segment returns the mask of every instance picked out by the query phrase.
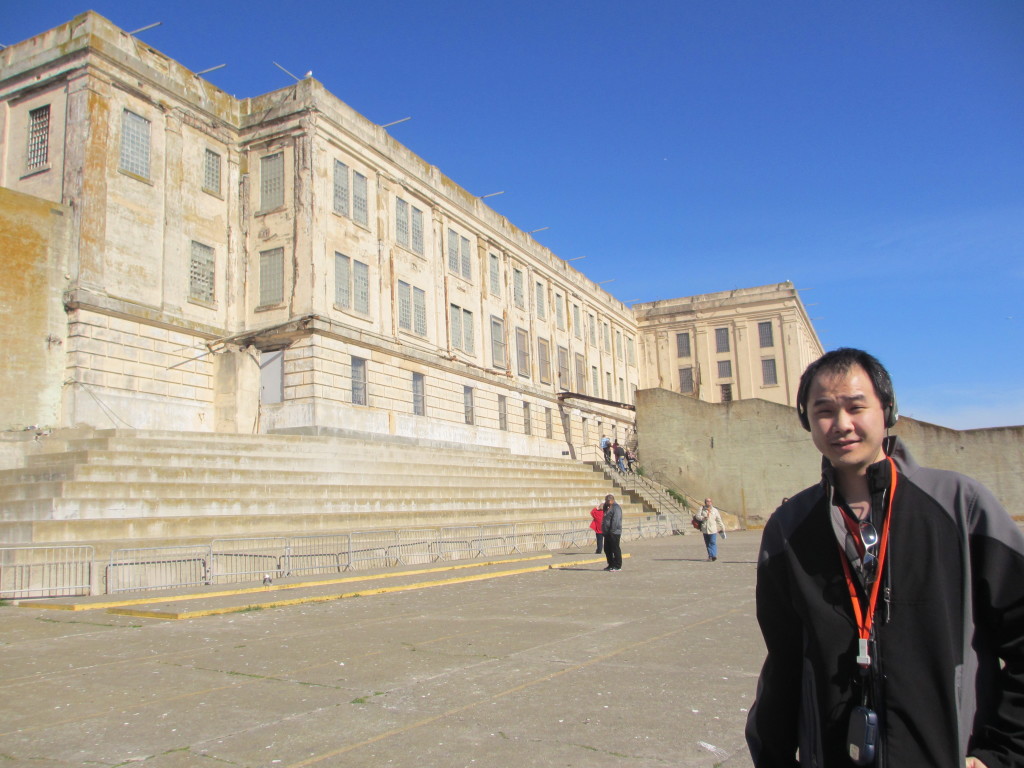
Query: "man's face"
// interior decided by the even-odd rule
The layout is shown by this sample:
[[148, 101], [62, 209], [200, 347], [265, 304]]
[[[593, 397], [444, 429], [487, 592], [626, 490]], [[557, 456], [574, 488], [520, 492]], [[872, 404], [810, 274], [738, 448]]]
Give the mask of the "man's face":
[[854, 365], [846, 373], [823, 373], [815, 378], [809, 390], [807, 406], [813, 442], [818, 449], [841, 474], [863, 474], [868, 466], [884, 458], [882, 443], [886, 432], [883, 406], [866, 371], [860, 365]]
[[709, 497], [704, 500], [704, 504], [705, 508], [710, 508], [712, 505], [712, 501]]

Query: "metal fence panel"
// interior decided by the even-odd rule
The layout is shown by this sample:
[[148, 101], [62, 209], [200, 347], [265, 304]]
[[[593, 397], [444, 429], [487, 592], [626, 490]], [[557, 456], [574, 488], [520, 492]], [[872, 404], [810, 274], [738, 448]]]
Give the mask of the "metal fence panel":
[[353, 532], [349, 560], [349, 567], [354, 569], [363, 568], [384, 568], [393, 567], [399, 564], [391, 549], [399, 543], [399, 532], [395, 530], [376, 530], [376, 531]]
[[339, 573], [349, 569], [351, 546], [351, 534], [330, 534], [329, 535], [294, 537], [290, 538], [285, 566], [285, 575]]
[[90, 546], [30, 546], [0, 548], [0, 598], [20, 598], [86, 595], [91, 594], [92, 568], [94, 549]]
[[204, 585], [209, 583], [209, 567], [211, 560], [211, 548], [207, 546], [173, 546], [169, 547], [122, 549], [112, 551], [106, 570], [106, 593]]
[[405, 565], [434, 563], [440, 558], [436, 545], [439, 534], [438, 529], [410, 530], [403, 529], [398, 532], [398, 541], [389, 548], [389, 554], [397, 559], [399, 563]]
[[213, 541], [211, 546], [212, 552], [210, 572], [210, 582], [219, 584], [258, 580], [268, 577], [275, 578], [283, 575], [287, 553], [288, 539], [284, 537], [220, 539]]

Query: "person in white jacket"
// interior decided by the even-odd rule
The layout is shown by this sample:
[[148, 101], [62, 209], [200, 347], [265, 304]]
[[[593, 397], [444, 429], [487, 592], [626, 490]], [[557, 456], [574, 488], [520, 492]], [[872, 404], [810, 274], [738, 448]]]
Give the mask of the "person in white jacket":
[[719, 532], [724, 533], [725, 529], [724, 522], [719, 511], [714, 507], [710, 498], [706, 498], [702, 507], [694, 517], [700, 525], [708, 555], [708, 561], [713, 562], [717, 560], [718, 553], [717, 548], [717, 536]]

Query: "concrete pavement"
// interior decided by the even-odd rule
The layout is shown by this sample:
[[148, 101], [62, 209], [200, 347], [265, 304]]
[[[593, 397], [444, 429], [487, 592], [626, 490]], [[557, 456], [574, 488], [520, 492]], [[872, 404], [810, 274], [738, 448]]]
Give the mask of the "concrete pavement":
[[720, 561], [708, 564], [699, 535], [625, 543], [625, 567], [618, 573], [603, 572], [604, 561], [579, 551], [452, 570], [430, 567], [344, 576], [359, 580], [182, 600], [165, 592], [147, 605], [86, 605], [90, 610], [45, 610], [22, 606], [0, 607], [0, 766], [292, 766], [399, 766], [413, 768], [465, 766], [632, 766], [750, 766], [742, 731], [763, 656], [753, 605], [754, 564], [760, 532], [735, 532], [721, 546]]

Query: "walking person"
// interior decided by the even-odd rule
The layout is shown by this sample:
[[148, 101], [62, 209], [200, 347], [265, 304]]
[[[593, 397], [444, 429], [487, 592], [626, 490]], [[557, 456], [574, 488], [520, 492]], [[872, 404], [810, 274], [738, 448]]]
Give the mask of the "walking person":
[[592, 521], [589, 527], [595, 532], [596, 538], [596, 549], [595, 554], [601, 554], [603, 551], [604, 536], [602, 526], [604, 511], [603, 505], [599, 504], [591, 510]]
[[702, 507], [693, 518], [700, 526], [708, 556], [708, 561], [712, 562], [717, 561], [718, 554], [717, 543], [718, 534], [725, 536], [725, 529], [724, 522], [719, 511], [714, 507], [710, 498], [706, 498]]
[[756, 611], [767, 651], [745, 733], [755, 767], [872, 765], [881, 768], [1008, 768], [1024, 764], [1024, 534], [994, 496], [978, 482], [959, 473], [920, 467], [898, 438], [886, 435], [898, 418], [891, 376], [877, 359], [862, 350], [843, 348], [825, 354], [803, 372], [797, 391], [797, 417], [822, 456], [822, 481], [792, 497], [772, 514], [764, 529], [757, 568]]
[[624, 458], [625, 456], [625, 452], [622, 446], [615, 440], [612, 445], [612, 450], [615, 460], [615, 465], [621, 473], [626, 471]]
[[622, 554], [620, 544], [622, 529], [622, 511], [620, 505], [616, 503], [613, 495], [609, 494], [605, 499], [602, 525], [605, 552], [608, 565], [604, 571], [615, 572], [621, 570], [622, 562]]
[[611, 455], [611, 440], [607, 435], [601, 437], [599, 444], [604, 457], [605, 462], [610, 465], [612, 464]]

